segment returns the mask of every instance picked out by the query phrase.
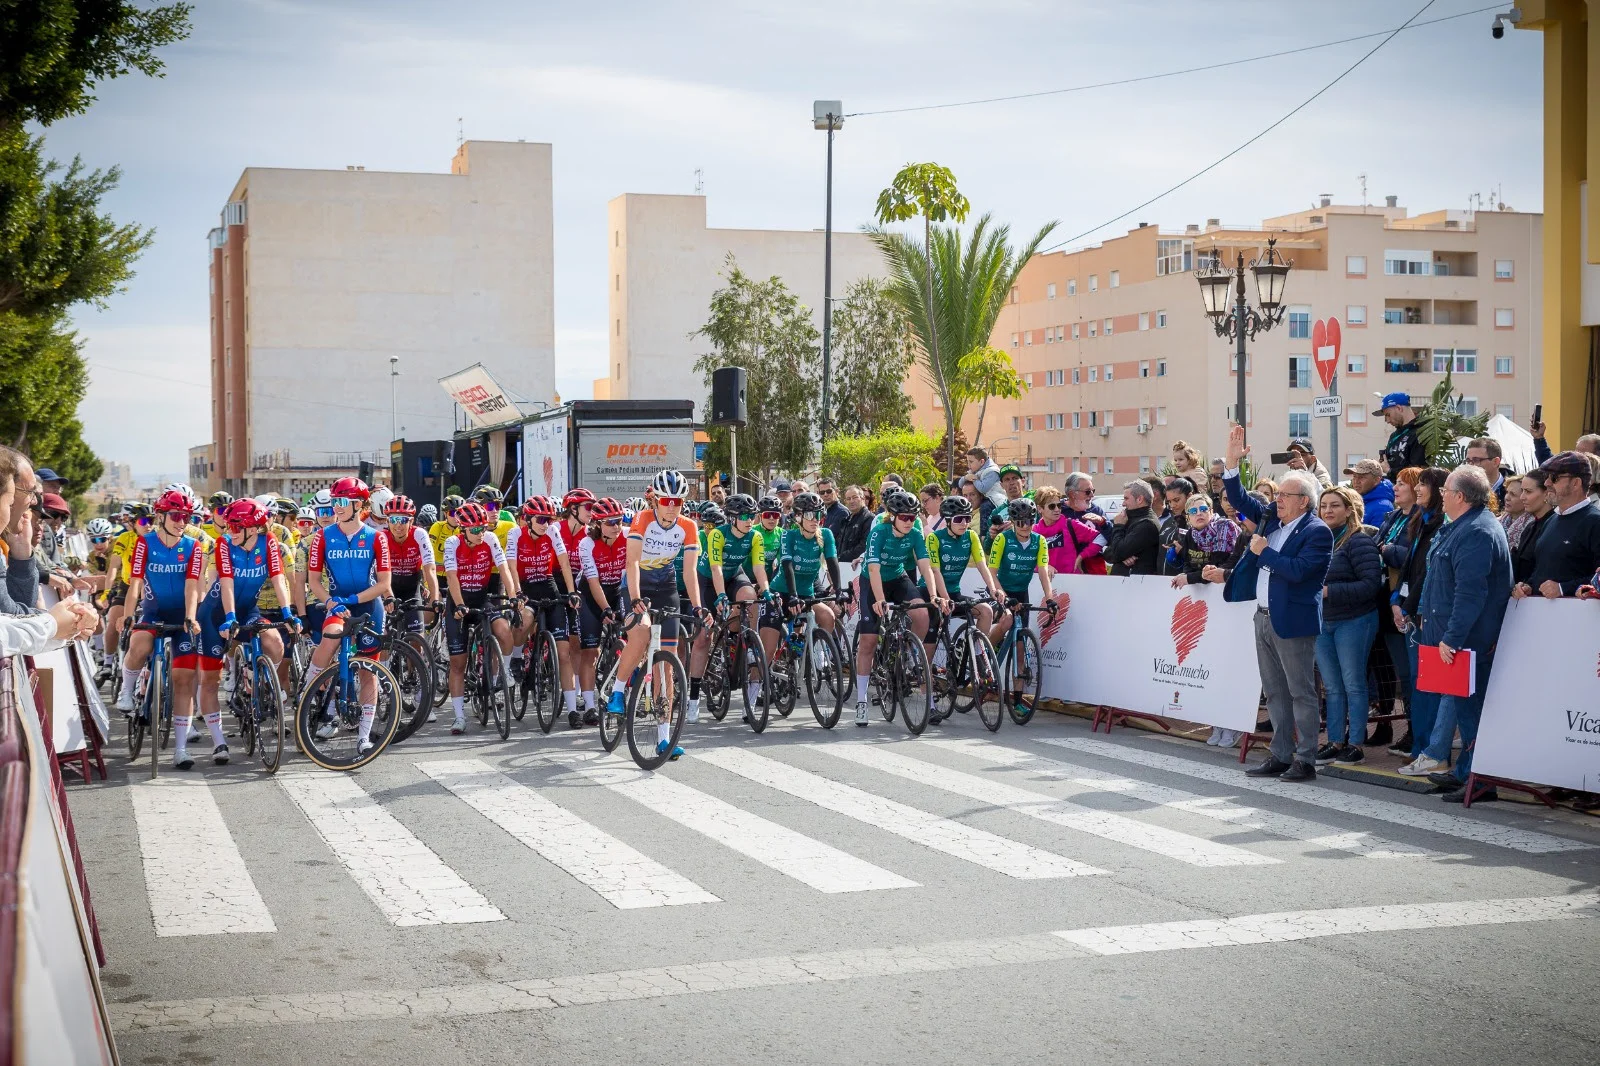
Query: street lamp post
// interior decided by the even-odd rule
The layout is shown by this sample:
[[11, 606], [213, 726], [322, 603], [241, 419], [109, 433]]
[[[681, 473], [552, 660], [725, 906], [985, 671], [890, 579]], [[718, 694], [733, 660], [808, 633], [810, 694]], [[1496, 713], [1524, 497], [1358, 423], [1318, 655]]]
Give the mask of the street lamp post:
[[[1259, 311], [1248, 304], [1245, 285], [1245, 259], [1242, 251], [1238, 252], [1234, 268], [1225, 267], [1219, 253], [1213, 248], [1209, 266], [1196, 271], [1206, 311], [1218, 336], [1235, 340], [1236, 405], [1234, 421], [1243, 428], [1247, 422], [1246, 379], [1246, 342], [1271, 329], [1281, 321], [1286, 309], [1282, 302], [1285, 283], [1291, 264], [1277, 255], [1275, 238], [1268, 238], [1265, 257], [1251, 259], [1249, 266], [1255, 277]], [[1233, 303], [1229, 306], [1230, 287], [1233, 291]]]
[[843, 126], [842, 101], [814, 101], [814, 128], [827, 130], [826, 194], [824, 252], [824, 285], [822, 343], [822, 404], [820, 428], [820, 443], [825, 445], [828, 431], [831, 395], [831, 245], [833, 146], [834, 131]]
[[391, 355], [389, 359], [391, 367], [391, 441], [398, 439], [399, 432], [397, 414], [397, 384], [399, 356]]

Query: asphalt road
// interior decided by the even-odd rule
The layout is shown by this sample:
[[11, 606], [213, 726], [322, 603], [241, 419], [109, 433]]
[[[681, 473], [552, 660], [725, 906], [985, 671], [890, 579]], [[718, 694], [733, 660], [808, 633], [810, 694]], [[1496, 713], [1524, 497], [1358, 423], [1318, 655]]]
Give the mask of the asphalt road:
[[686, 729], [687, 758], [647, 776], [624, 756], [602, 757], [592, 730], [540, 737], [529, 718], [506, 744], [484, 736], [418, 735], [356, 775], [329, 775], [292, 759], [274, 779], [241, 762], [148, 782], [142, 769], [71, 793], [109, 963], [102, 975], [124, 1064], [515, 1063], [1031, 1063], [1035, 1062], [1406, 1063], [1441, 1060], [1592, 1064], [1600, 1059], [1594, 992], [1600, 985], [1600, 822], [1504, 803], [1461, 810], [1428, 797], [1326, 779], [1307, 785], [1247, 782], [1228, 753], [1128, 730], [1091, 736], [1085, 721], [1049, 714], [991, 736], [968, 714], [917, 740], [884, 723], [822, 731], [803, 709], [757, 738], [730, 720]]

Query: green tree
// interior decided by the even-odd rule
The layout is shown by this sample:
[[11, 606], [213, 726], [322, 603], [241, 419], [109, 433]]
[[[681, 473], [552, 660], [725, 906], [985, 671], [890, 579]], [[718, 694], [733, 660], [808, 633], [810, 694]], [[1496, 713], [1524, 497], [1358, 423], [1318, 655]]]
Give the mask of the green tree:
[[893, 430], [881, 433], [833, 437], [823, 446], [821, 470], [838, 478], [842, 484], [862, 484], [876, 489], [884, 474], [899, 473], [912, 492], [931, 481], [940, 481], [940, 474], [934, 458], [941, 440], [933, 435], [909, 430]]
[[833, 366], [831, 426], [845, 436], [856, 436], [880, 431], [910, 428], [913, 403], [904, 386], [916, 357], [913, 336], [901, 307], [888, 296], [884, 281], [865, 277], [850, 285], [834, 313], [832, 350]]
[[[699, 357], [694, 367], [701, 372], [709, 395], [712, 372], [727, 365], [745, 368], [748, 425], [738, 431], [739, 462], [742, 471], [757, 472], [763, 481], [775, 471], [801, 472], [811, 457], [812, 428], [820, 391], [820, 336], [807, 310], [776, 275], [760, 282], [742, 272], [731, 253], [726, 257], [726, 285], [712, 293], [707, 323], [692, 335], [708, 339], [713, 349]], [[727, 427], [712, 428], [705, 462], [708, 469], [728, 469], [731, 457]]]
[[0, 312], [0, 441], [39, 459], [67, 478], [76, 495], [100, 476], [101, 464], [81, 438], [82, 426], [75, 413], [87, 387], [88, 377], [78, 339], [59, 315], [27, 315]]
[[1459, 441], [1480, 437], [1486, 433], [1488, 414], [1466, 415], [1460, 412], [1463, 396], [1453, 393], [1452, 373], [1447, 369], [1444, 376], [1435, 387], [1427, 403], [1417, 414], [1417, 436], [1426, 450], [1429, 465], [1452, 469], [1464, 461], [1465, 449]]
[[1021, 249], [1009, 245], [1009, 226], [996, 225], [987, 213], [978, 220], [964, 242], [959, 228], [927, 227], [925, 244], [879, 228], [870, 232], [885, 258], [889, 273], [889, 293], [903, 308], [921, 344], [925, 370], [945, 403], [948, 471], [954, 472], [954, 427], [960, 424], [968, 400], [946, 386], [958, 376], [960, 359], [976, 349], [988, 346], [998, 317], [1022, 269], [1057, 224], [1052, 221], [1041, 227]]
[[952, 392], [961, 403], [980, 402], [980, 412], [973, 439], [981, 443], [981, 433], [989, 398], [1020, 399], [1031, 386], [1017, 372], [1009, 355], [1003, 351], [986, 345], [971, 350], [957, 362], [956, 373], [952, 383]]
[[95, 99], [90, 90], [100, 83], [134, 71], [159, 78], [164, 70], [156, 50], [188, 36], [191, 5], [182, 3], [146, 8], [120, 0], [15, 0], [0, 5], [0, 127], [18, 127], [30, 120], [44, 125], [84, 112]]

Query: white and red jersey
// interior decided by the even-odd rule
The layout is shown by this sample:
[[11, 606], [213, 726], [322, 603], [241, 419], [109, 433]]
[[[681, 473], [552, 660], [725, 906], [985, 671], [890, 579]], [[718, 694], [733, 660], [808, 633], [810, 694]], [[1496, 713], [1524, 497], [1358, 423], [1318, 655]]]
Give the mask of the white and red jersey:
[[465, 533], [454, 535], [444, 543], [444, 566], [447, 574], [456, 573], [463, 595], [485, 592], [498, 567], [507, 561], [499, 542], [492, 532], [486, 531], [478, 545], [467, 544]]
[[558, 568], [558, 559], [567, 557], [569, 553], [563, 538], [547, 526], [545, 532], [535, 535], [531, 529], [516, 526], [508, 533], [505, 554], [522, 584], [551, 580]]
[[586, 537], [580, 542], [578, 550], [581, 576], [585, 579], [596, 579], [604, 586], [618, 585], [622, 580], [625, 572], [627, 549], [627, 537], [619, 535], [615, 540], [608, 544], [602, 539]]
[[659, 522], [653, 509], [647, 508], [636, 516], [627, 533], [627, 539], [641, 542], [640, 571], [657, 571], [671, 567], [687, 545], [698, 545], [696, 524], [690, 519], [680, 514], [672, 524], [663, 525]]
[[555, 523], [555, 527], [559, 529], [561, 539], [566, 553], [570, 556], [575, 556], [583, 539], [587, 536], [588, 531], [586, 526], [579, 524], [575, 531], [571, 528], [573, 524], [571, 519], [563, 517]]
[[398, 540], [390, 529], [383, 530], [382, 537], [387, 543], [392, 577], [403, 579], [420, 576], [423, 568], [436, 566], [431, 540], [425, 531], [413, 524], [407, 537]]

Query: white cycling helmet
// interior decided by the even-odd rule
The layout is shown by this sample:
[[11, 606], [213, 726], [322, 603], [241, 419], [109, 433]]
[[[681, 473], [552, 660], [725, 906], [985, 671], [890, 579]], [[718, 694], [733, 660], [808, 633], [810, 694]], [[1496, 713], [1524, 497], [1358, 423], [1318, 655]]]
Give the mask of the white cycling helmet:
[[278, 498], [276, 494], [272, 493], [265, 493], [253, 497], [253, 500], [264, 509], [270, 510], [273, 504], [275, 504]]
[[648, 507], [648, 503], [642, 497], [630, 497], [624, 503], [624, 507], [625, 511], [629, 512], [630, 516], [643, 511]]
[[376, 518], [382, 518], [384, 514], [384, 509], [388, 502], [394, 498], [394, 492], [386, 487], [381, 487], [372, 491], [368, 501], [370, 514]]
[[113, 528], [110, 522], [103, 518], [96, 518], [89, 521], [85, 528], [85, 533], [91, 537], [107, 537], [112, 534]]
[[194, 510], [198, 511], [200, 507], [200, 500], [191, 486], [186, 483], [171, 483], [164, 488], [163, 493], [172, 492], [177, 492], [186, 497]]
[[318, 491], [314, 497], [312, 507], [329, 507], [333, 506], [333, 496], [331, 490], [326, 488]]
[[297, 512], [297, 520], [315, 521], [315, 512], [310, 506], [301, 506]]
[[651, 486], [658, 496], [682, 498], [687, 495], [688, 487], [687, 479], [677, 469], [664, 469], [653, 478]]

